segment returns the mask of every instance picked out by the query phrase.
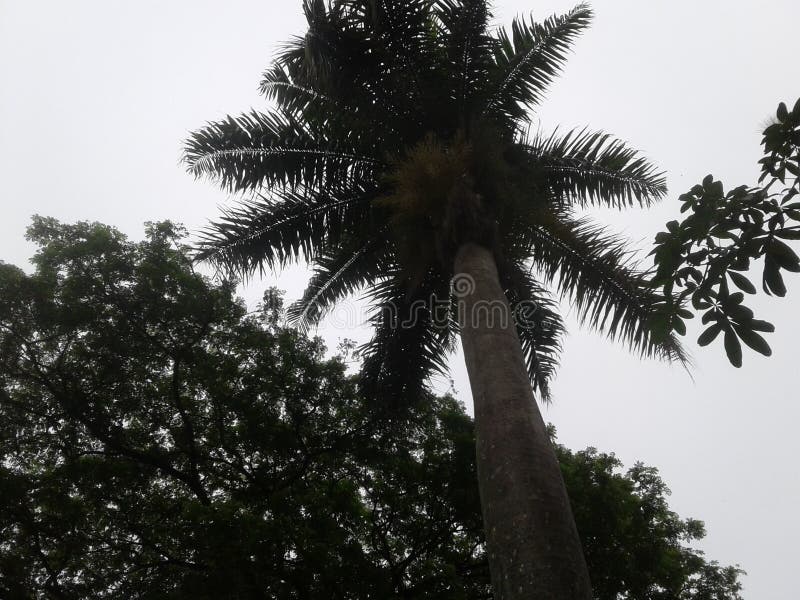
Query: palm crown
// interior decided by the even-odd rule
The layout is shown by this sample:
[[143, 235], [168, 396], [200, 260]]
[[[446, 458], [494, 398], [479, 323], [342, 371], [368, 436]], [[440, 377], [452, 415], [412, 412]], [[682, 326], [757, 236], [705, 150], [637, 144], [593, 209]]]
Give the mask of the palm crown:
[[[305, 0], [308, 33], [288, 43], [263, 77], [260, 90], [274, 103], [267, 112], [254, 112], [208, 124], [188, 140], [184, 157], [194, 174], [215, 176], [227, 189], [252, 195], [207, 228], [198, 255], [242, 276], [303, 259], [315, 269], [304, 296], [290, 308], [290, 316], [303, 328], [318, 322], [337, 301], [364, 290], [379, 307], [392, 304], [394, 311], [376, 310], [373, 317], [374, 337], [364, 350], [364, 381], [407, 395], [421, 391], [429, 374], [444, 370], [460, 324], [452, 287], [454, 254], [460, 245], [471, 240], [493, 250], [502, 286], [513, 310], [524, 302], [538, 306], [517, 327], [531, 381], [544, 399], [557, 361], [563, 327], [552, 293], [570, 299], [582, 321], [646, 355], [682, 360], [682, 348], [671, 335], [654, 331], [652, 315], [661, 299], [636, 267], [624, 242], [575, 212], [589, 204], [623, 207], [649, 204], [666, 194], [664, 176], [633, 150], [603, 133], [586, 131], [530, 135], [530, 114], [563, 64], [573, 39], [590, 23], [592, 11], [584, 5], [540, 23], [515, 19], [510, 30], [491, 28], [486, 0]], [[399, 327], [397, 323], [413, 316], [413, 327]], [[432, 306], [452, 306], [439, 314]]]

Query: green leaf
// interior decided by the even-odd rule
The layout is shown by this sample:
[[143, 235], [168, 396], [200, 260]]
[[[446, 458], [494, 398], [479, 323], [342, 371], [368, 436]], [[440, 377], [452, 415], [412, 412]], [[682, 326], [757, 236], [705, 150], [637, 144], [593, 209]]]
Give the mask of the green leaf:
[[697, 343], [702, 347], [706, 346], [715, 340], [718, 335], [722, 330], [722, 326], [717, 322], [706, 329], [698, 338]]
[[783, 101], [778, 105], [777, 114], [778, 121], [785, 122], [788, 117], [788, 110], [786, 105]]
[[715, 309], [705, 312], [701, 320], [702, 324], [707, 324], [714, 320], [718, 320], [718, 314], [719, 316], [718, 310]]
[[775, 232], [775, 235], [780, 238], [790, 240], [800, 240], [800, 230], [783, 229]]
[[780, 269], [770, 253], [765, 257], [765, 264], [763, 274], [763, 286], [765, 293], [772, 294], [783, 298], [786, 294], [786, 287], [780, 272]]
[[733, 305], [735, 306], [726, 307], [726, 311], [730, 317], [740, 322], [749, 321], [753, 319], [753, 311], [749, 308], [745, 306], [739, 305]]
[[775, 331], [775, 327], [773, 324], [766, 321], [754, 319], [748, 323], [748, 326], [751, 330], [771, 333]]
[[692, 294], [692, 304], [695, 309], [700, 310], [709, 309], [712, 305], [707, 300], [703, 298], [702, 294], [698, 293]]
[[772, 351], [769, 345], [763, 337], [754, 331], [745, 327], [737, 327], [736, 330], [740, 338], [747, 346], [765, 356], [771, 356]]
[[734, 306], [740, 304], [744, 300], [744, 295], [740, 292], [736, 292], [729, 295], [724, 304], [727, 306]]
[[728, 275], [733, 283], [740, 289], [749, 294], [756, 294], [756, 288], [750, 280], [746, 277], [738, 273], [732, 271], [728, 271]]
[[650, 326], [650, 330], [651, 336], [654, 340], [659, 341], [665, 340], [668, 336], [670, 331], [670, 323], [667, 315], [663, 314], [655, 314], [651, 317]]
[[661, 244], [666, 242], [670, 240], [672, 238], [671, 237], [670, 233], [666, 232], [658, 232], [660, 233], [656, 234], [655, 239], [656, 244]]
[[738, 338], [732, 328], [729, 326], [725, 328], [724, 343], [725, 349], [729, 360], [734, 367], [739, 368], [742, 366], [742, 348]]
[[768, 251], [780, 267], [791, 272], [800, 272], [800, 259], [791, 247], [785, 243], [776, 239], [772, 239], [768, 247]]
[[672, 328], [678, 335], [685, 336], [687, 331], [686, 326], [683, 320], [678, 317], [674, 317], [672, 321]]

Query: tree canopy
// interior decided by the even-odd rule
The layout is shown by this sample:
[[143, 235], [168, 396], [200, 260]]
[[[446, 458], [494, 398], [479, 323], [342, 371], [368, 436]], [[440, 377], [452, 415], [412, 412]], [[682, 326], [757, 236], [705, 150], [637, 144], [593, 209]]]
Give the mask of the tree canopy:
[[[490, 3], [485, 0], [304, 0], [307, 32], [287, 42], [263, 76], [261, 90], [270, 104], [263, 109], [209, 123], [189, 137], [184, 158], [194, 175], [215, 178], [223, 188], [248, 195], [207, 228], [199, 256], [239, 276], [281, 267], [296, 260], [308, 261], [314, 269], [305, 294], [289, 311], [301, 328], [315, 323], [339, 301], [363, 289], [375, 306], [373, 340], [363, 349], [363, 384], [404, 401], [422, 392], [429, 374], [443, 371], [460, 329], [458, 305], [452, 287], [455, 255], [465, 243], [474, 242], [492, 251], [505, 297], [514, 311], [536, 306], [515, 323], [530, 378], [541, 399], [547, 400], [564, 328], [552, 294], [569, 299], [583, 323], [625, 343], [644, 355], [683, 360], [684, 354], [670, 327], [653, 336], [651, 317], [662, 298], [646, 281], [623, 240], [578, 213], [589, 204], [622, 208], [652, 204], [667, 193], [663, 173], [626, 144], [601, 131], [530, 131], [532, 116], [551, 83], [565, 65], [573, 42], [589, 25], [594, 14], [586, 3], [538, 23], [522, 16], [506, 28], [493, 28]], [[397, 327], [398, 322], [412, 322], [414, 327]], [[438, 313], [431, 305], [451, 307]]]
[[[111, 227], [93, 223], [61, 224], [52, 219], [36, 218], [28, 235], [39, 246], [31, 275], [7, 263], [0, 265], [0, 594], [7, 599], [174, 598], [382, 599], [387, 598], [491, 598], [475, 473], [474, 434], [471, 420], [453, 398], [432, 396], [403, 418], [386, 418], [358, 389], [341, 356], [327, 357], [321, 342], [280, 324], [280, 295], [271, 290], [257, 310], [249, 311], [235, 295], [235, 282], [211, 280], [194, 271], [178, 227], [168, 223], [148, 224], [146, 240], [135, 244]], [[655, 469], [638, 464], [624, 472], [615, 456], [590, 449], [578, 452], [557, 448], [598, 599], [738, 600], [740, 570], [710, 562], [688, 544], [704, 535], [702, 522], [678, 517], [667, 505], [667, 489]]]

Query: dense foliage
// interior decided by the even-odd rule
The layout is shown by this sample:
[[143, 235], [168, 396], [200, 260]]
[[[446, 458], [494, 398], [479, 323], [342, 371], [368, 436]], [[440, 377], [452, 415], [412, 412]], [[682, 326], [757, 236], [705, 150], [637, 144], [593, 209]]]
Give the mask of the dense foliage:
[[[384, 419], [360, 396], [340, 357], [326, 359], [320, 342], [279, 325], [280, 297], [270, 292], [261, 307], [250, 314], [235, 296], [232, 282], [214, 282], [195, 272], [181, 243], [181, 229], [166, 223], [149, 225], [145, 242], [133, 243], [111, 227], [95, 224], [66, 225], [37, 217], [28, 235], [39, 247], [31, 275], [4, 263], [0, 268], [0, 596], [5, 599], [284, 599], [491, 598], [475, 476], [473, 423], [453, 399], [432, 397], [403, 419]], [[668, 491], [654, 469], [638, 465], [623, 473], [615, 457], [591, 449], [576, 453], [557, 448], [599, 600], [737, 600], [739, 570], [709, 562], [685, 544], [704, 535], [701, 522], [679, 519], [666, 505]]]
[[703, 312], [702, 323], [707, 326], [698, 339], [699, 345], [708, 345], [722, 333], [726, 351], [731, 363], [739, 368], [742, 364], [742, 342], [759, 353], [770, 355], [772, 350], [760, 332], [774, 332], [773, 324], [755, 318], [753, 311], [744, 304], [745, 294], [756, 294], [757, 287], [746, 275], [754, 262], [763, 260], [761, 283], [765, 293], [783, 297], [787, 292], [782, 271], [800, 273], [800, 258], [787, 242], [800, 240], [800, 98], [790, 111], [783, 102], [778, 107], [775, 119], [763, 132], [764, 157], [760, 160], [761, 174], [758, 187], [740, 186], [725, 193], [723, 183], [709, 175], [680, 198], [685, 220], [668, 222], [667, 231], [657, 234], [654, 252], [655, 267], [654, 286], [663, 287], [665, 301], [660, 307], [660, 315], [654, 318], [655, 330], [664, 334], [670, 330], [686, 334], [684, 319], [693, 317], [693, 312]]

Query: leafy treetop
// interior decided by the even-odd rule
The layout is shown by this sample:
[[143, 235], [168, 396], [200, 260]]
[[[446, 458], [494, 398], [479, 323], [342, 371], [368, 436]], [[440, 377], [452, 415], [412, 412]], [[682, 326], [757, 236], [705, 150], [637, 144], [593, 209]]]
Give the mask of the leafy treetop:
[[[248, 195], [208, 228], [197, 255], [240, 277], [303, 259], [314, 267], [306, 293], [288, 312], [300, 328], [312, 327], [338, 302], [363, 289], [374, 305], [374, 338], [364, 349], [364, 387], [405, 401], [420, 394], [430, 373], [445, 371], [460, 328], [457, 301], [451, 288], [456, 252], [471, 241], [493, 250], [505, 294], [514, 311], [537, 306], [516, 324], [530, 377], [540, 397], [547, 400], [564, 328], [551, 292], [570, 300], [584, 323], [650, 356], [683, 360], [682, 348], [669, 329], [654, 339], [650, 319], [661, 297], [651, 289], [624, 242], [576, 212], [587, 205], [626, 207], [652, 204], [666, 194], [664, 175], [634, 150], [607, 134], [585, 130], [530, 134], [531, 118], [553, 79], [561, 72], [575, 38], [589, 26], [593, 12], [584, 4], [539, 23], [526, 18], [515, 19], [509, 29], [493, 27], [487, 0], [304, 0], [307, 33], [288, 42], [263, 77], [261, 90], [272, 103], [266, 111], [255, 111], [213, 122], [189, 136], [184, 157], [194, 175], [213, 177], [226, 189]], [[415, 327], [396, 327], [413, 317]]]

